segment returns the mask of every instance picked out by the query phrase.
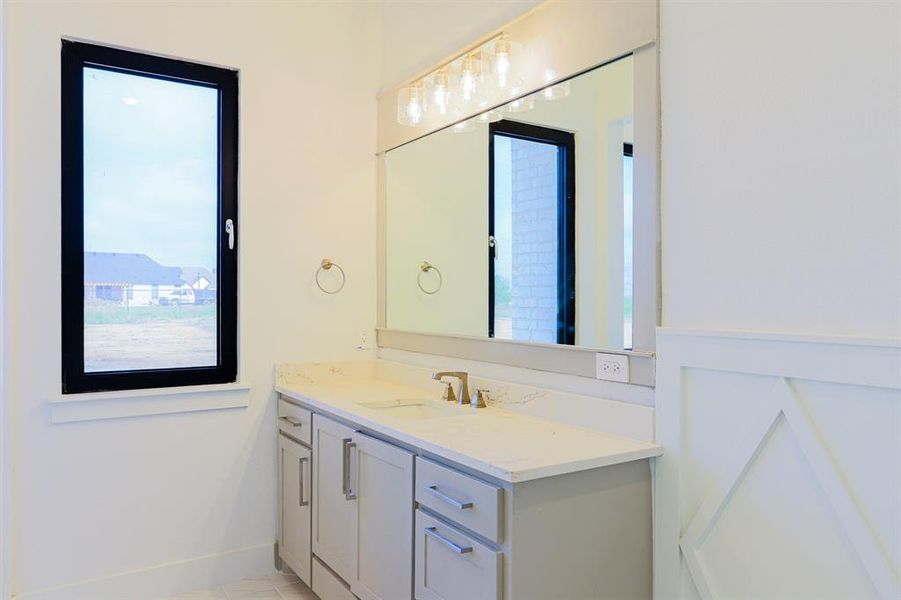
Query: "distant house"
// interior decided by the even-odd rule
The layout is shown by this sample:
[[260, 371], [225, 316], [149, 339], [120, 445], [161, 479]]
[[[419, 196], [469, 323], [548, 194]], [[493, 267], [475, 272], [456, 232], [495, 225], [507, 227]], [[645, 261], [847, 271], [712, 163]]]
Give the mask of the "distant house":
[[146, 306], [160, 303], [160, 298], [170, 298], [182, 288], [190, 287], [182, 280], [182, 269], [178, 267], [169, 267], [163, 266], [144, 254], [130, 253], [84, 252], [84, 278], [85, 302], [113, 302], [133, 306]]
[[207, 290], [216, 291], [216, 278], [215, 271], [211, 271], [203, 267], [181, 267], [181, 280], [195, 290]]

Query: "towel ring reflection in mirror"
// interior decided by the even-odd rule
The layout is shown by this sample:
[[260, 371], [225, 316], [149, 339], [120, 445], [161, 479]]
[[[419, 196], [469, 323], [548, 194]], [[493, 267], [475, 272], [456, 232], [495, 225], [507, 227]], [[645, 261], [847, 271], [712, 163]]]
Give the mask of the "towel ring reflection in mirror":
[[[320, 265], [315, 274], [316, 283], [321, 291], [327, 294], [336, 294], [342, 290], [346, 282], [346, 276], [342, 267], [328, 258], [323, 258]], [[324, 287], [320, 279], [323, 272], [331, 270], [334, 266], [340, 273], [340, 283], [337, 288], [331, 290]]]
[[[436, 294], [441, 289], [443, 282], [443, 278], [440, 269], [426, 261], [423, 261], [420, 266], [420, 270], [417, 276], [417, 284], [420, 290], [424, 293], [430, 295]], [[430, 271], [433, 271], [437, 274], [438, 278], [437, 286], [432, 289], [429, 289], [423, 286], [422, 278], [424, 274]]]

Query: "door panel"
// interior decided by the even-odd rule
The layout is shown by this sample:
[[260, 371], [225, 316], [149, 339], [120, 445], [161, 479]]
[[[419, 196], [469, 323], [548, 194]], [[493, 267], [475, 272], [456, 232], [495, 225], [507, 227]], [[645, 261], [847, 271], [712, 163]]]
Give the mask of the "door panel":
[[356, 546], [357, 512], [356, 502], [347, 491], [348, 468], [347, 457], [353, 450], [351, 441], [355, 432], [348, 427], [317, 414], [313, 418], [313, 454], [315, 465], [313, 472], [313, 552], [336, 573], [346, 581], [353, 581], [356, 570]]
[[354, 439], [356, 446], [353, 469], [357, 479], [358, 530], [356, 578], [352, 582], [352, 591], [363, 600], [399, 600], [412, 598], [413, 556], [412, 551], [413, 501], [413, 453], [356, 432]]
[[280, 478], [280, 521], [279, 552], [282, 559], [306, 584], [310, 585], [311, 562], [310, 457], [310, 450], [280, 434], [279, 439]]

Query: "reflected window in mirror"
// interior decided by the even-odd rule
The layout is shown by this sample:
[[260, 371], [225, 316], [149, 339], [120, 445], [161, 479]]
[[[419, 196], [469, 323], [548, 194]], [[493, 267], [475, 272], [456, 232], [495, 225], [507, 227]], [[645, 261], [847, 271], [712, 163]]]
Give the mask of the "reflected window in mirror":
[[623, 145], [623, 212], [624, 218], [623, 222], [624, 242], [623, 248], [624, 264], [624, 279], [623, 284], [624, 296], [623, 301], [624, 349], [633, 350], [632, 336], [633, 322], [633, 200], [632, 196], [633, 178], [633, 144], [626, 141]]
[[504, 339], [573, 345], [575, 341], [575, 145], [572, 132], [503, 119], [489, 126], [489, 336]]

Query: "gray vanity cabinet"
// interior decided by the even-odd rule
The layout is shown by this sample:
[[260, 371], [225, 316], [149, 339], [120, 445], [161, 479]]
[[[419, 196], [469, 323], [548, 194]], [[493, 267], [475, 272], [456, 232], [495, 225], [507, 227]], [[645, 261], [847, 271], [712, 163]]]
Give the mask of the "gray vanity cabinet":
[[[313, 420], [314, 481], [313, 486], [313, 552], [319, 560], [348, 584], [352, 593], [362, 600], [396, 600], [410, 597], [412, 592], [413, 453], [363, 434], [316, 413]], [[314, 577], [314, 592], [317, 586]]]
[[279, 551], [281, 559], [309, 586], [311, 579], [311, 553], [310, 534], [311, 516], [310, 511], [311, 501], [310, 475], [311, 471], [310, 450], [285, 435], [279, 435], [280, 491], [280, 514]]
[[349, 484], [353, 429], [319, 415], [315, 415], [313, 427], [313, 449], [314, 465], [312, 527], [312, 552], [345, 582], [353, 581], [356, 568], [356, 545], [357, 511], [352, 488]]
[[648, 600], [651, 596], [651, 517], [650, 464], [644, 459], [512, 483], [494, 479], [472, 469], [449, 464], [363, 433], [331, 417], [293, 403], [280, 401], [280, 557], [324, 600], [588, 600]]

